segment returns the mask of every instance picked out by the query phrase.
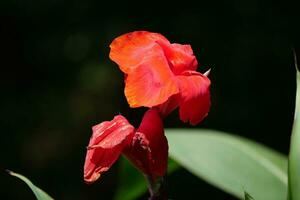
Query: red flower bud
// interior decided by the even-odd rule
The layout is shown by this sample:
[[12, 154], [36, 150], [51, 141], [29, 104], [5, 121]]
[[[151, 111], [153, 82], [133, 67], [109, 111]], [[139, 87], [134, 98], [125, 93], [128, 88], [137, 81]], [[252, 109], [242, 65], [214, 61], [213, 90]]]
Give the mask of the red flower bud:
[[168, 144], [167, 139], [164, 134], [163, 123], [161, 118], [157, 109], [149, 109], [145, 114], [140, 125], [135, 134], [130, 145], [126, 147], [124, 151], [127, 158], [129, 158], [136, 167], [153, 180], [154, 180], [158, 177], [165, 175], [167, 169], [168, 151]]

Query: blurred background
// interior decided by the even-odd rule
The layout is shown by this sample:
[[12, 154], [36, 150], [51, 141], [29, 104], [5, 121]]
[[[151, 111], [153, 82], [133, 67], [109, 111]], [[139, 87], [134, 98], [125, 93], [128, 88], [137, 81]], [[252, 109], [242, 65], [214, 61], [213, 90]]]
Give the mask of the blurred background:
[[[137, 2], [88, 0], [84, 1], [32, 0], [19, 1], [15, 0], [8, 1], [2, 0], [0, 4], [0, 85], [1, 89], [0, 112], [1, 137], [0, 142], [0, 199], [34, 199], [33, 195], [24, 183], [6, 174], [5, 169], [9, 169], [25, 175], [55, 198], [63, 200], [104, 199], [112, 199], [118, 184], [118, 163], [95, 184], [86, 186], [83, 181], [83, 167], [87, 145], [91, 132], [91, 126], [103, 121], [112, 119], [114, 115], [120, 113], [127, 117], [133, 124], [138, 125], [144, 109], [129, 109], [123, 94], [123, 76], [119, 69], [108, 57], [110, 42], [119, 35], [136, 30], [145, 30], [162, 33], [172, 42], [191, 44], [198, 61], [201, 65], [198, 70], [204, 72], [211, 67], [212, 93], [212, 106], [210, 114], [197, 128], [206, 128], [222, 130], [253, 139], [269, 146], [287, 155], [293, 116], [295, 89], [295, 71], [293, 62], [292, 47], [298, 50], [300, 41], [299, 14], [299, 5], [291, 1], [276, 3], [270, 0], [245, 0], [183, 2], [141, 1]], [[169, 177], [169, 190], [171, 199], [185, 199], [200, 196], [205, 199], [208, 194], [210, 199], [235, 199], [181, 169]], [[177, 112], [166, 118], [166, 127], [182, 127], [191, 128], [191, 125], [180, 123]]]

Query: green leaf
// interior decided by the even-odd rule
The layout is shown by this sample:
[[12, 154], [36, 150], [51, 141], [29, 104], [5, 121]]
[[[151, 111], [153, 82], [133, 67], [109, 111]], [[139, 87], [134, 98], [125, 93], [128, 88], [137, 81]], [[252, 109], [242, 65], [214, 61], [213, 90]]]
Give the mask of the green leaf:
[[[117, 190], [115, 194], [114, 200], [132, 200], [136, 199], [142, 195], [147, 191], [147, 184], [141, 172], [134, 168], [131, 164], [126, 158], [122, 157], [122, 160], [120, 161], [120, 165], [119, 182]], [[169, 174], [175, 171], [179, 168], [179, 165], [174, 161], [170, 159], [169, 158], [168, 167], [168, 174]]]
[[170, 129], [166, 131], [170, 147], [170, 155], [173, 159], [195, 175], [205, 180], [211, 184], [241, 199], [244, 199], [244, 190], [248, 191], [257, 200], [282, 200], [286, 198], [287, 190], [287, 157], [271, 149], [247, 139], [213, 130], [181, 129]]
[[9, 174], [18, 178], [25, 182], [30, 188], [35, 195], [37, 199], [38, 200], [54, 200], [53, 198], [49, 196], [49, 195], [39, 188], [32, 183], [29, 179], [22, 175], [11, 171], [7, 170]]
[[[300, 198], [300, 115], [300, 83], [300, 74], [298, 70], [297, 70], [297, 74], [296, 77], [297, 81], [296, 100], [295, 112], [294, 121], [291, 138], [290, 148], [289, 159], [289, 196], [288, 194], [289, 199], [294, 200], [299, 200]], [[295, 59], [296, 69], [297, 69], [297, 64], [296, 55], [294, 54], [295, 55]]]
[[254, 200], [254, 198], [249, 194], [245, 191], [244, 194], [245, 198], [244, 196], [245, 200]]

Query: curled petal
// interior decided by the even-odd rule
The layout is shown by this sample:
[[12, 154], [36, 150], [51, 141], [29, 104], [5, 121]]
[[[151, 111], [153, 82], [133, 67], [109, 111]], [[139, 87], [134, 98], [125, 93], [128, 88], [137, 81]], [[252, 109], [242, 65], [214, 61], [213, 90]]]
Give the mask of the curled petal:
[[154, 180], [158, 177], [163, 176], [166, 172], [167, 168], [168, 150], [168, 144], [164, 132], [162, 120], [157, 110], [153, 108], [148, 110], [145, 114], [139, 128], [138, 129], [133, 138], [132, 143], [129, 147], [125, 149], [125, 154], [133, 163], [133, 164], [145, 174], [150, 177]]
[[181, 97], [179, 103], [179, 107], [180, 119], [184, 122], [190, 122], [190, 124], [195, 125], [202, 121], [207, 115], [209, 111], [211, 103], [210, 100], [210, 80], [205, 76], [197, 72], [188, 72], [188, 71], [182, 74], [184, 75], [177, 76], [178, 83], [180, 88], [180, 95]]
[[193, 51], [190, 45], [184, 45], [173, 43], [175, 44], [170, 44], [169, 42], [163, 41], [158, 41], [158, 43], [163, 49], [171, 68], [172, 72], [177, 75], [181, 74], [183, 71], [190, 70], [194, 71], [198, 68], [198, 63], [196, 58], [193, 53]]
[[108, 170], [111, 166], [118, 158], [126, 145], [130, 143], [134, 132], [134, 128], [123, 116], [119, 115], [110, 121], [103, 122], [93, 127], [93, 134], [90, 140], [86, 156], [84, 168], [84, 179], [86, 183], [92, 183], [98, 179], [102, 173]]
[[168, 40], [163, 36], [161, 34], [144, 31], [137, 31], [129, 33], [120, 36], [113, 40], [110, 46], [111, 50], [109, 55], [112, 60], [117, 63], [122, 71], [127, 74], [135, 70], [143, 61], [143, 59], [149, 55], [149, 50], [155, 45], [157, 41], [164, 41], [168, 42]]
[[168, 98], [174, 94], [178, 93], [179, 90], [175, 80], [174, 76], [170, 70], [166, 59], [160, 46], [156, 44], [151, 47], [148, 51], [146, 55], [144, 55], [143, 60], [135, 70], [128, 74], [125, 80], [125, 95], [130, 106], [133, 107], [152, 107], [164, 103]]

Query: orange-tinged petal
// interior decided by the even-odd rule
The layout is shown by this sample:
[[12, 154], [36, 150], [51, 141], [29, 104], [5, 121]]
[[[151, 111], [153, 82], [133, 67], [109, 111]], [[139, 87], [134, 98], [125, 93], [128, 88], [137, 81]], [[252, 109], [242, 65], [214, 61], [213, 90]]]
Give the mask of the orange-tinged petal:
[[93, 134], [90, 140], [86, 156], [84, 168], [84, 179], [86, 183], [92, 183], [98, 179], [102, 173], [108, 170], [111, 166], [118, 158], [122, 152], [125, 146], [129, 144], [131, 140], [134, 133], [134, 127], [130, 125], [128, 121], [122, 116], [118, 115], [111, 121], [103, 122], [93, 127]]
[[132, 143], [129, 147], [124, 150], [125, 154], [133, 163], [133, 164], [145, 174], [154, 180], [158, 177], [165, 175], [167, 168], [168, 150], [168, 146], [167, 139], [164, 134], [163, 123], [161, 118], [157, 109], [153, 108], [148, 110], [145, 114], [141, 123], [138, 129], [133, 138]]
[[195, 125], [202, 121], [207, 115], [210, 109], [211, 102], [210, 101], [210, 80], [205, 76], [197, 72], [188, 72], [188, 71], [182, 74], [184, 75], [177, 76], [178, 83], [180, 88], [180, 94], [181, 98], [179, 104], [179, 109], [180, 119], [184, 122], [190, 122], [190, 124]]
[[194, 71], [198, 68], [198, 63], [196, 58], [193, 53], [193, 51], [190, 45], [184, 45], [173, 43], [175, 44], [171, 44], [167, 41], [158, 41], [158, 43], [163, 49], [167, 59], [170, 65], [172, 72], [177, 75], [181, 74], [184, 71], [189, 70]]
[[109, 56], [113, 61], [117, 63], [122, 71], [127, 74], [135, 70], [143, 61], [143, 59], [149, 55], [149, 50], [155, 45], [157, 41], [163, 41], [168, 42], [168, 40], [163, 36], [161, 34], [144, 31], [137, 31], [129, 33], [120, 36], [113, 40], [110, 46], [111, 50]]
[[149, 49], [147, 53], [143, 58], [143, 60], [135, 70], [128, 74], [125, 80], [125, 95], [130, 106], [131, 107], [138, 107], [142, 106], [147, 107], [152, 107], [164, 103], [168, 98], [174, 94], [178, 93], [178, 87], [176, 82], [175, 77], [169, 69], [167, 61], [161, 48], [157, 43]]

